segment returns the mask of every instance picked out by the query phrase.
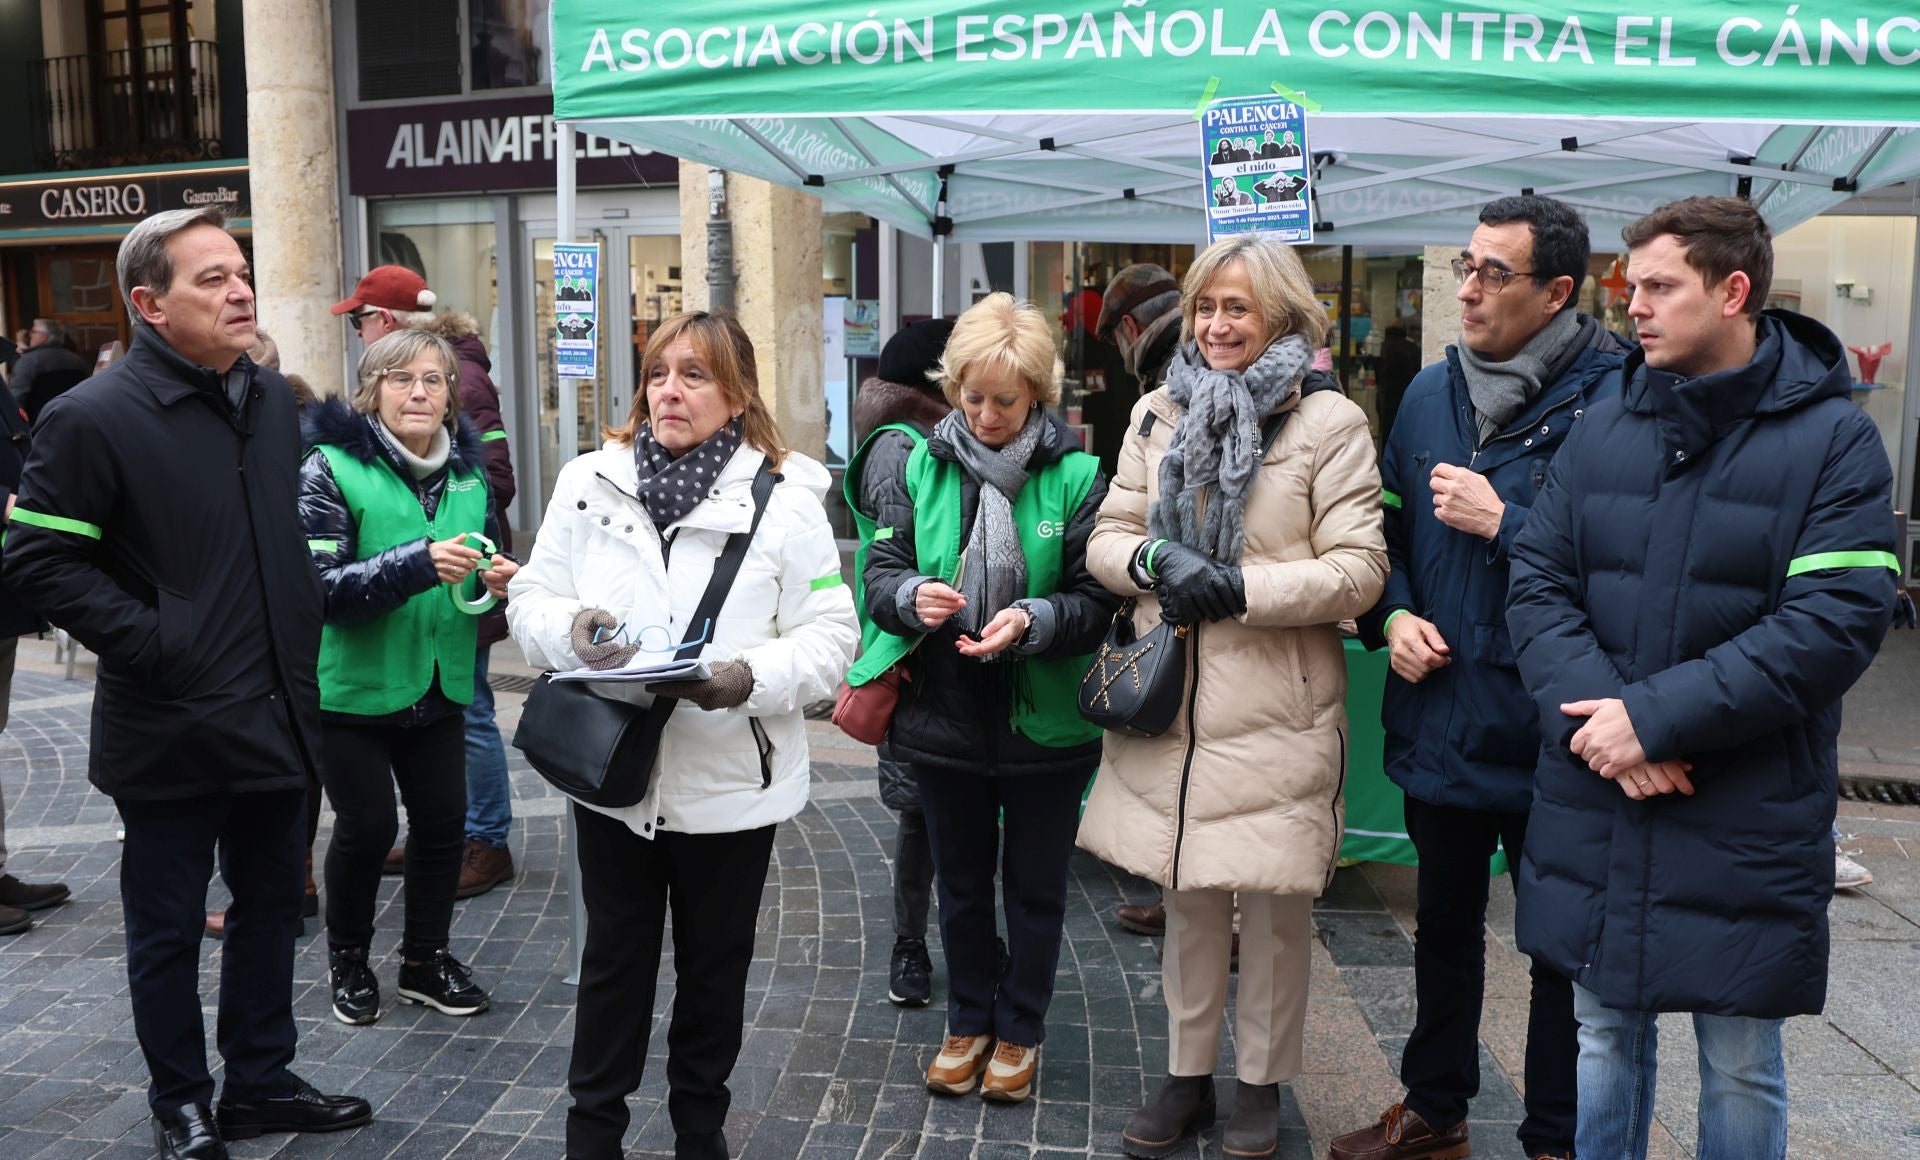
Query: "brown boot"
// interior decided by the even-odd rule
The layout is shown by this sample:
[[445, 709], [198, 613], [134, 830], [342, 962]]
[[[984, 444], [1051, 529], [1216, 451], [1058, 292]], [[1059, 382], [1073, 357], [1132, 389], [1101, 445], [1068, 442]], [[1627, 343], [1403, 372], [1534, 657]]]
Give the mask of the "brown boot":
[[1166, 921], [1164, 903], [1158, 902], [1150, 905], [1122, 905], [1115, 910], [1115, 918], [1119, 926], [1133, 933], [1155, 937], [1164, 936]]
[[456, 899], [470, 898], [486, 892], [513, 877], [514, 869], [510, 852], [507, 848], [496, 848], [482, 841], [469, 838], [466, 843], [464, 860], [456, 893]]
[[383, 876], [400, 876], [404, 874], [404, 868], [405, 846], [392, 848], [384, 861], [382, 871]]
[[1462, 1160], [1472, 1154], [1466, 1121], [1439, 1130], [1429, 1127], [1422, 1118], [1402, 1104], [1395, 1104], [1385, 1111], [1373, 1126], [1333, 1139], [1329, 1152], [1329, 1160]]

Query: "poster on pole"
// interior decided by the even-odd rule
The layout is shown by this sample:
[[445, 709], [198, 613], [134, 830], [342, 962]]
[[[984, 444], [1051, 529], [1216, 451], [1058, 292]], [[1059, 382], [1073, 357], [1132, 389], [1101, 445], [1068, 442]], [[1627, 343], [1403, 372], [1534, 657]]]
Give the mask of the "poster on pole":
[[1296, 103], [1269, 96], [1219, 99], [1209, 103], [1201, 119], [1205, 194], [1209, 243], [1231, 234], [1268, 231], [1287, 243], [1309, 243], [1313, 240], [1312, 169], [1304, 112]]
[[563, 378], [596, 379], [598, 342], [598, 285], [599, 243], [556, 243], [553, 248], [553, 274], [557, 376]]

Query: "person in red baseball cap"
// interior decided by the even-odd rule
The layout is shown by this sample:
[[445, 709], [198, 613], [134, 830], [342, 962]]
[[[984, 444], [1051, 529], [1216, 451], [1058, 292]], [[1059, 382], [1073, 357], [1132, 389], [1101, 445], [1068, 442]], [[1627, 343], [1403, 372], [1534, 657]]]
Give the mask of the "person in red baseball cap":
[[349, 297], [330, 308], [333, 314], [346, 316], [356, 332], [369, 344], [394, 331], [425, 321], [437, 299], [420, 273], [399, 265], [382, 265], [371, 270], [361, 278]]

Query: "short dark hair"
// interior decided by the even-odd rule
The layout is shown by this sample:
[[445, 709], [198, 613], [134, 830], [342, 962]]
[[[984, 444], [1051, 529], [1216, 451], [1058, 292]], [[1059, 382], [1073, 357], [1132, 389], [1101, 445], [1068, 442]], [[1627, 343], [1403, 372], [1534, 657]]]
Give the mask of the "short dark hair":
[[1498, 198], [1482, 208], [1478, 219], [1481, 224], [1496, 226], [1520, 221], [1531, 227], [1533, 276], [1538, 284], [1544, 285], [1561, 276], [1570, 277], [1574, 287], [1561, 309], [1574, 309], [1582, 285], [1587, 277], [1590, 255], [1590, 237], [1585, 221], [1572, 207], [1556, 199], [1531, 194]]
[[1752, 285], [1743, 312], [1757, 316], [1770, 291], [1773, 268], [1772, 234], [1769, 225], [1749, 201], [1735, 197], [1694, 196], [1663, 205], [1630, 224], [1621, 235], [1629, 250], [1639, 248], [1664, 235], [1675, 235], [1683, 249], [1688, 266], [1700, 274], [1708, 289], [1718, 285], [1736, 272], [1746, 273]]

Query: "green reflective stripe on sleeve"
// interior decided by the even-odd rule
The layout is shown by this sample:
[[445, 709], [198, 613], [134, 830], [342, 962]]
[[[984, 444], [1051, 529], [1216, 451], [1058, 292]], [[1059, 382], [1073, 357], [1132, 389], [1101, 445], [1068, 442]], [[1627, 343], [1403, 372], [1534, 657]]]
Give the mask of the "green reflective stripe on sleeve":
[[874, 542], [892, 539], [896, 530], [891, 526], [877, 528], [872, 537]]
[[1164, 539], [1156, 539], [1149, 544], [1142, 558], [1142, 567], [1148, 576], [1153, 577], [1157, 576], [1153, 567], [1153, 562], [1156, 555], [1161, 546], [1168, 542]]
[[1841, 551], [1814, 554], [1796, 558], [1790, 561], [1787, 573], [1788, 579], [1806, 572], [1819, 570], [1887, 567], [1899, 575], [1901, 568], [1898, 557], [1891, 553], [1880, 551]]
[[315, 552], [330, 553], [340, 550], [341, 540], [319, 540], [309, 539], [307, 543], [308, 551]]
[[507, 439], [508, 435], [503, 429], [485, 432], [481, 434], [480, 438], [482, 442], [494, 441]]
[[16, 506], [12, 515], [13, 521], [45, 528], [51, 530], [68, 532], [97, 540], [102, 539], [103, 531], [100, 526], [69, 518], [41, 513], [22, 507]]
[[1402, 500], [1400, 496], [1393, 491], [1383, 488], [1381, 492], [1381, 498], [1384, 505], [1397, 509], [1402, 509]]
[[1405, 608], [1401, 608], [1388, 615], [1381, 627], [1382, 636], [1384, 637], [1388, 629], [1397, 617], [1409, 614], [1410, 610]]
[[837, 572], [816, 578], [810, 582], [810, 591], [816, 592], [843, 585], [845, 581], [842, 575]]

